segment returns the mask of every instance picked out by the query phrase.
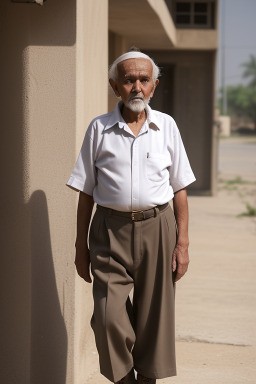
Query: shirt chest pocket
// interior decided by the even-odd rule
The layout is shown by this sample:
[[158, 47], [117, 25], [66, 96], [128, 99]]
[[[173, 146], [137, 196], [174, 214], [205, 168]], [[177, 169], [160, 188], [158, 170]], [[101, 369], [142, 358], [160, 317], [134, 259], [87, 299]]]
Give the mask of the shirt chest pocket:
[[159, 182], [167, 180], [169, 178], [169, 174], [168, 167], [170, 167], [172, 163], [170, 154], [168, 153], [149, 152], [147, 153], [146, 164], [146, 176], [148, 180], [156, 182]]

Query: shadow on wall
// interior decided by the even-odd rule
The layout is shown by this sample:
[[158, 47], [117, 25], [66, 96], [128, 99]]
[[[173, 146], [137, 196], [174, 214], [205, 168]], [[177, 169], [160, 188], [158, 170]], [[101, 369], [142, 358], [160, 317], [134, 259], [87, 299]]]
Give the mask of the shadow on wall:
[[31, 373], [30, 382], [38, 384], [52, 383], [57, 384], [64, 384], [66, 380], [67, 352], [67, 333], [59, 302], [54, 269], [50, 237], [49, 223], [47, 203], [46, 197], [43, 191], [37, 190], [32, 195], [29, 204], [29, 208], [31, 219], [31, 348], [30, 352], [31, 360]]
[[[49, 61], [49, 66], [56, 67], [60, 59], [54, 50], [43, 50], [41, 46], [53, 46], [70, 47], [76, 43], [76, 2], [65, 0], [48, 1], [41, 7], [35, 4], [14, 3], [9, 0], [1, 0], [0, 5], [0, 23], [1, 27], [0, 44], [4, 58], [0, 63], [1, 68], [0, 73], [1, 85], [0, 90], [1, 124], [0, 157], [1, 179], [0, 220], [1, 252], [0, 285], [1, 305], [0, 329], [1, 337], [0, 350], [1, 359], [0, 368], [0, 382], [6, 384], [65, 384], [67, 374], [67, 332], [62, 315], [58, 296], [49, 229], [48, 209], [45, 194], [41, 191], [35, 191], [32, 196], [28, 196], [34, 184], [33, 176], [30, 172], [30, 164], [34, 159], [28, 158], [35, 133], [33, 124], [36, 111], [35, 105], [41, 101], [41, 94], [47, 95], [41, 107], [43, 114], [48, 101], [51, 106], [48, 95], [51, 91], [50, 85], [49, 68], [44, 72], [44, 67], [33, 67], [33, 44], [37, 47], [36, 54], [39, 60], [47, 52], [53, 52], [53, 61]], [[67, 80], [61, 76], [54, 80], [61, 90], [61, 81], [66, 84]], [[33, 144], [36, 151], [36, 145], [42, 147], [39, 136]], [[30, 94], [39, 95], [33, 104]], [[44, 146], [45, 156], [48, 156], [48, 149]], [[56, 119], [61, 117], [56, 110]], [[47, 124], [53, 124], [52, 121], [47, 120]], [[49, 95], [54, 98], [54, 91]], [[52, 180], [51, 176], [44, 183]], [[59, 166], [57, 162], [55, 174]], [[38, 167], [37, 174], [42, 171]], [[43, 73], [42, 78], [37, 74]], [[54, 125], [52, 131], [56, 132]], [[69, 305], [71, 294], [68, 299]]]

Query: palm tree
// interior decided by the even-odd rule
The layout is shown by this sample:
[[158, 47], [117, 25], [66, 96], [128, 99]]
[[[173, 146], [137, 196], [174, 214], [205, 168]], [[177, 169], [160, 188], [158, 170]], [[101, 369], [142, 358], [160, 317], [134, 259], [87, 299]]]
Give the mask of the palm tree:
[[247, 84], [251, 87], [256, 87], [256, 58], [255, 56], [251, 54], [250, 56], [250, 60], [247, 62], [242, 64], [242, 65], [245, 69], [243, 73], [243, 77], [245, 78], [249, 78], [250, 80], [249, 84]]

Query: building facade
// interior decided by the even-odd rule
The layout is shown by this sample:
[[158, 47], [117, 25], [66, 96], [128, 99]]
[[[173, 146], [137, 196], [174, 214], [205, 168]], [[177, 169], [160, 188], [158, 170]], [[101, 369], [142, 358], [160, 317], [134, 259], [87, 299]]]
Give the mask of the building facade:
[[215, 191], [216, 168], [215, 131], [213, 121], [216, 53], [218, 37], [217, 18], [217, 1], [112, 0], [47, 0], [41, 6], [28, 0], [2, 0], [0, 5], [1, 45], [2, 52], [1, 69], [1, 172], [3, 181], [1, 190], [2, 282], [1, 297], [2, 301], [1, 332], [2, 364], [0, 378], [3, 383], [35, 384], [48, 383], [60, 384], [69, 383], [84, 384], [93, 373], [92, 359], [96, 359], [94, 340], [89, 324], [93, 308], [91, 285], [85, 284], [75, 272], [74, 262], [76, 227], [76, 211], [78, 195], [65, 186], [78, 154], [87, 127], [92, 118], [111, 109], [117, 101], [109, 91], [107, 75], [109, 63], [133, 44], [152, 56], [162, 69], [162, 77], [151, 106], [172, 115], [179, 126], [197, 181], [191, 185], [190, 193], [211, 194]]

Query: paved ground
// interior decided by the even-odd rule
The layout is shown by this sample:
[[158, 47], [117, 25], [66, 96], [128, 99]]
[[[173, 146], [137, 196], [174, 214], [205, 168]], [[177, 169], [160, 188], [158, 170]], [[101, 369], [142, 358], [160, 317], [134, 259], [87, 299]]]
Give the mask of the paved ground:
[[190, 213], [190, 236], [191, 242], [190, 253], [191, 257], [190, 270], [179, 286], [176, 303], [177, 354], [178, 377], [160, 381], [162, 383], [188, 384], [193, 383], [222, 384], [233, 384], [256, 383], [256, 265], [256, 218], [244, 217], [237, 217], [239, 213], [246, 212], [245, 202], [249, 202], [256, 208], [256, 139], [249, 139], [234, 138], [220, 140], [219, 177], [222, 181], [219, 185], [218, 195], [214, 197], [189, 197]]
[[[256, 229], [256, 217], [237, 217], [240, 213], [247, 212], [246, 203], [256, 208], [256, 138], [236, 138], [221, 139], [219, 151], [219, 191], [216, 197], [189, 197], [190, 215], [190, 260], [189, 271], [184, 278], [177, 283], [176, 306], [176, 339], [178, 376], [157, 381], [158, 384], [235, 384], [256, 383]], [[98, 359], [95, 347], [91, 344], [89, 348], [91, 356], [86, 384], [99, 384], [110, 383], [98, 371]]]

